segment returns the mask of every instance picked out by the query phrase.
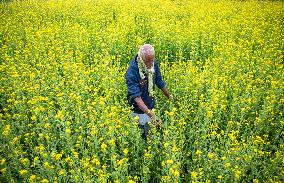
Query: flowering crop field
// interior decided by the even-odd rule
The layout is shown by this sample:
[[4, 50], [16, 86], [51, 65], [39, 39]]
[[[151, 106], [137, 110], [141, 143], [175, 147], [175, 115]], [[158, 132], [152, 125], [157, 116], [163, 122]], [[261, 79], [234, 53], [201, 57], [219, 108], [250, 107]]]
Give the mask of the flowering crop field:
[[[284, 57], [284, 1], [234, 1], [212, 0], [198, 1], [176, 0], [85, 0], [79, 1], [41, 0], [1, 1], [0, 4], [0, 182], [207, 182], [284, 182], [284, 90]], [[129, 62], [144, 43], [153, 44], [163, 77], [174, 99], [169, 101], [156, 89], [155, 93], [157, 101], [155, 112], [163, 121], [162, 129], [158, 131], [153, 127], [147, 144], [141, 139], [139, 130], [131, 115], [131, 109], [126, 100], [127, 89], [124, 78]]]

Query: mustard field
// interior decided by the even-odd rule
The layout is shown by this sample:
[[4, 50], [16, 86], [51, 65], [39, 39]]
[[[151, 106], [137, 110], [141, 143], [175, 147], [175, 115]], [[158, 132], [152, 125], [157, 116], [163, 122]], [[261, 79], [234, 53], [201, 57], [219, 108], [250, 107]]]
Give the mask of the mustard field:
[[[201, 182], [205, 183], [226, 182], [279, 183], [284, 181], [284, 69], [284, 1], [235, 1], [213, 0], [196, 1], [182, 0], [56, 0], [25, 0], [21, 1], [0, 1], [0, 182], [111, 182], [115, 183], [152, 182]], [[124, 77], [130, 61], [137, 53], [140, 46], [146, 43], [152, 44], [155, 48], [156, 58], [167, 86], [174, 99], [169, 101], [156, 86], [155, 93], [157, 101], [155, 112], [163, 121], [161, 131], [152, 128], [147, 144], [140, 136], [140, 131], [132, 117], [131, 108], [126, 101], [127, 89]]]

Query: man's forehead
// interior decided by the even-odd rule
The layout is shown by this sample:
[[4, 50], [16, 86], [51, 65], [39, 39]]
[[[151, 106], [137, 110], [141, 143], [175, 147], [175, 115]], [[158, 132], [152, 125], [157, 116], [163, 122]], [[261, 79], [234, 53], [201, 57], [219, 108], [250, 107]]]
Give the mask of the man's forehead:
[[150, 59], [154, 59], [155, 57], [155, 55], [151, 54], [147, 54], [146, 53], [145, 58]]

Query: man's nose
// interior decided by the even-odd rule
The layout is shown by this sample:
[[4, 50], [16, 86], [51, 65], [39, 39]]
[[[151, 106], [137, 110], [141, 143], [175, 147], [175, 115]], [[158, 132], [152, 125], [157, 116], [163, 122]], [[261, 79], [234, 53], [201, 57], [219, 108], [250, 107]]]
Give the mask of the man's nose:
[[152, 66], [152, 62], [148, 62], [146, 65], [147, 67], [151, 67]]

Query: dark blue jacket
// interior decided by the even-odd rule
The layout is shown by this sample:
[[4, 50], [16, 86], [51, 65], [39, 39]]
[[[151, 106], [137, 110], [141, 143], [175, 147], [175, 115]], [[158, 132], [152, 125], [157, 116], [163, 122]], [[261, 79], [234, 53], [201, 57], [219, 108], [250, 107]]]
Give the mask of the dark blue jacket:
[[[133, 100], [140, 95], [145, 104], [149, 109], [153, 109], [155, 104], [155, 100], [153, 97], [149, 96], [148, 87], [148, 77], [146, 77], [146, 80], [141, 80], [138, 69], [137, 60], [137, 54], [134, 59], [131, 60], [130, 65], [125, 75], [125, 78], [128, 89], [128, 92], [127, 97], [129, 102], [133, 107], [133, 112], [135, 112], [141, 114], [143, 113], [137, 105], [135, 101]], [[165, 86], [165, 82], [162, 79], [162, 78], [159, 67], [156, 61], [154, 61], [154, 66], [155, 72], [153, 80], [159, 89], [161, 89]], [[147, 76], [146, 72], [144, 76]]]

